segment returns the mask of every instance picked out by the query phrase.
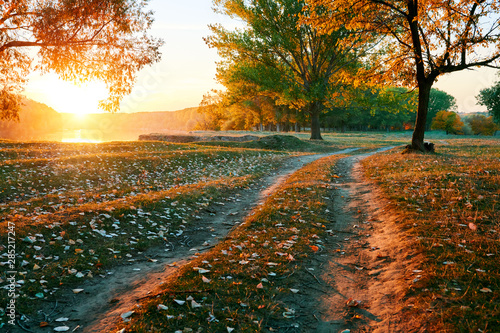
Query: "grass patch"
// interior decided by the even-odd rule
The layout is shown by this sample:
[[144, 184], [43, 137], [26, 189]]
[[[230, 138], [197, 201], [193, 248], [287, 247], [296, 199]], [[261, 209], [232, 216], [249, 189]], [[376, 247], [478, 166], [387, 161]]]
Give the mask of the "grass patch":
[[373, 156], [363, 162], [368, 173], [383, 189], [388, 197], [394, 204], [394, 209], [404, 217], [400, 222], [410, 235], [415, 237], [426, 259], [423, 268], [422, 279], [413, 286], [410, 295], [416, 299], [414, 311], [427, 316], [431, 313], [434, 318], [430, 329], [453, 332], [497, 332], [500, 325], [500, 268], [498, 264], [500, 251], [500, 209], [499, 205], [500, 185], [500, 147], [497, 140], [476, 140], [455, 139], [447, 141], [448, 145], [440, 145], [437, 154], [418, 154], [402, 155], [399, 150]]
[[[144, 250], [176, 239], [188, 225], [195, 224], [200, 211], [232, 195], [239, 189], [248, 186], [280, 164], [289, 155], [276, 152], [227, 148], [201, 148], [195, 145], [144, 142], [97, 144], [23, 143], [2, 142], [0, 153], [0, 163], [2, 170], [0, 177], [0, 244], [7, 244], [9, 227], [15, 224], [16, 268], [16, 291], [20, 295], [17, 304], [18, 313], [33, 314], [39, 301], [56, 299], [60, 289], [80, 284], [86, 279], [103, 273], [114, 265], [136, 259]], [[3, 267], [7, 264], [7, 250], [5, 245], [0, 245]], [[6, 285], [6, 270], [2, 270], [0, 284]], [[0, 294], [1, 299], [7, 299], [7, 290], [2, 288]], [[0, 315], [0, 326], [6, 319], [5, 315]]]
[[239, 332], [254, 332], [266, 329], [289, 327], [293, 324], [295, 310], [289, 307], [287, 300], [294, 297], [301, 298], [298, 281], [314, 279], [306, 269], [311, 256], [315, 256], [323, 244], [323, 240], [330, 235], [328, 229], [331, 224], [328, 208], [332, 187], [330, 183], [335, 177], [332, 170], [340, 155], [316, 161], [297, 172], [283, 185], [227, 239], [205, 254], [193, 257], [191, 262], [184, 266], [163, 286], [164, 291], [145, 300], [135, 312], [130, 323], [120, 325], [130, 332], [170, 332], [188, 330], [208, 332], [226, 332], [235, 329]]
[[268, 135], [252, 141], [244, 142], [236, 142], [232, 141], [228, 142], [221, 141], [203, 142], [197, 143], [206, 146], [235, 147], [239, 148], [262, 149], [276, 151], [314, 152], [319, 153], [326, 152], [330, 152], [338, 150], [336, 146], [327, 141], [313, 141], [301, 139], [293, 135]]

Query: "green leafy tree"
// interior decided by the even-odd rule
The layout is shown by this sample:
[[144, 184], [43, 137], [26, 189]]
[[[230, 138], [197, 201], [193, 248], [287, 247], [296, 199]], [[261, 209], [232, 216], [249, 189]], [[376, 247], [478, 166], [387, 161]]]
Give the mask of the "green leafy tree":
[[450, 111], [439, 111], [436, 115], [432, 122], [431, 129], [442, 130], [446, 131], [446, 134], [463, 134], [463, 130], [464, 124], [461, 120], [459, 115], [457, 113]]
[[426, 130], [430, 130], [432, 121], [439, 111], [456, 111], [457, 106], [455, 97], [452, 96], [445, 92], [438, 89], [432, 88], [430, 94], [426, 125]]
[[494, 122], [492, 117], [487, 117], [483, 115], [472, 115], [465, 120], [469, 125], [474, 135], [485, 135], [489, 136], [494, 135], [496, 131], [500, 130], [500, 127], [496, 124]]
[[22, 91], [28, 73], [34, 69], [44, 72], [53, 71], [63, 79], [78, 82], [90, 80], [103, 81], [107, 86], [109, 95], [108, 99], [100, 102], [100, 108], [109, 111], [116, 111], [122, 98], [131, 91], [137, 72], [145, 66], [160, 60], [159, 48], [164, 42], [146, 35], [153, 21], [153, 13], [145, 8], [149, 0], [55, 0], [47, 1], [26, 0], [0, 1], [0, 119], [17, 119], [20, 100], [16, 95]]
[[217, 49], [224, 61], [219, 64], [218, 77], [231, 76], [230, 80], [226, 79], [221, 82], [234, 81], [253, 82], [259, 90], [275, 96], [277, 103], [298, 109], [309, 117], [311, 128], [311, 139], [322, 139], [320, 131], [320, 114], [325, 110], [325, 103], [330, 97], [336, 86], [341, 83], [341, 76], [355, 60], [355, 53], [361, 53], [363, 49], [354, 50], [356, 36], [341, 28], [333, 30], [326, 34], [320, 34], [317, 30], [306, 24], [299, 24], [299, 14], [303, 13], [304, 0], [255, 0], [251, 1], [231, 0], [214, 0], [216, 11], [240, 20], [246, 24], [244, 29], [230, 31], [219, 25], [210, 26], [213, 34], [205, 39], [209, 46]]
[[425, 151], [424, 139], [431, 88], [438, 76], [479, 66], [500, 67], [500, 30], [498, 26], [498, 17], [500, 13], [500, 3], [496, 0], [463, 0], [459, 1], [441, 0], [355, 0], [332, 1], [328, 0], [306, 0], [312, 13], [305, 21], [324, 31], [342, 27], [371, 35], [375, 33], [387, 36], [386, 41], [388, 45], [381, 53], [382, 61], [378, 62], [374, 68], [381, 79], [394, 84], [417, 87], [419, 96], [417, 114], [411, 146], [415, 150]]
[[500, 80], [492, 87], [481, 90], [479, 94], [476, 98], [479, 104], [485, 106], [491, 116], [492, 116], [496, 123], [500, 124]]

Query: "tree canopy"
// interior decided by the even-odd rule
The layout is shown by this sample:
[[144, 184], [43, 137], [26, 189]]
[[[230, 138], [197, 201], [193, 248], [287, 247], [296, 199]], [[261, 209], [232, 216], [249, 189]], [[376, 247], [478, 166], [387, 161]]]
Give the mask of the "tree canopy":
[[468, 124], [471, 130], [474, 135], [485, 135], [490, 136], [494, 135], [496, 131], [500, 130], [500, 127], [494, 123], [492, 116], [488, 117], [480, 114], [475, 114], [466, 118], [465, 120]]
[[476, 98], [480, 105], [486, 106], [486, 107], [491, 117], [492, 116], [496, 123], [500, 124], [500, 81], [497, 81], [492, 87], [488, 88], [482, 89], [479, 94]]
[[255, 84], [257, 90], [275, 99], [277, 103], [298, 109], [309, 117], [311, 124], [311, 139], [321, 139], [319, 117], [335, 88], [342, 83], [342, 76], [355, 61], [357, 54], [361, 52], [362, 48], [355, 50], [354, 46], [359, 37], [341, 27], [327, 34], [319, 34], [316, 29], [306, 24], [299, 24], [300, 14], [304, 14], [304, 0], [278, 0], [274, 1], [264, 0], [245, 1], [235, 0], [215, 0], [214, 3], [218, 12], [240, 19], [245, 23], [245, 28], [231, 31], [219, 25], [210, 26], [213, 34], [205, 40], [210, 47], [216, 48], [223, 59], [218, 68], [219, 81], [228, 87], [228, 83], [243, 82]]
[[450, 111], [439, 111], [433, 119], [431, 127], [433, 129], [440, 130], [444, 130], [448, 134], [463, 134], [463, 130], [464, 124], [461, 120], [459, 115], [457, 113]]
[[63, 79], [77, 82], [93, 80], [103, 81], [107, 86], [109, 95], [107, 100], [100, 102], [100, 107], [107, 111], [116, 111], [122, 98], [131, 91], [138, 71], [148, 65], [160, 60], [159, 48], [164, 42], [147, 34], [153, 21], [153, 13], [145, 8], [149, 0], [56, 0], [46, 1], [24, 0], [8, 1], [0, 0], [0, 119], [15, 119], [19, 110], [19, 98], [15, 95], [22, 91], [28, 73], [36, 69], [44, 72], [53, 71]]
[[428, 110], [426, 124], [426, 130], [430, 130], [432, 119], [436, 116], [439, 111], [456, 111], [457, 106], [455, 97], [452, 96], [445, 92], [438, 89], [432, 88], [430, 94]]
[[493, 0], [347, 0], [342, 1], [320, 0], [306, 0], [312, 13], [310, 18], [304, 19], [326, 33], [344, 26], [348, 29], [357, 30], [361, 33], [378, 33], [387, 37], [388, 47], [379, 50], [383, 60], [374, 67], [381, 78], [395, 84], [417, 86], [419, 93], [419, 101], [416, 121], [412, 139], [412, 149], [425, 150], [423, 143], [427, 117], [430, 90], [433, 84], [440, 75], [478, 66], [486, 66], [498, 68], [500, 55], [500, 32], [498, 18], [500, 11], [500, 2]]

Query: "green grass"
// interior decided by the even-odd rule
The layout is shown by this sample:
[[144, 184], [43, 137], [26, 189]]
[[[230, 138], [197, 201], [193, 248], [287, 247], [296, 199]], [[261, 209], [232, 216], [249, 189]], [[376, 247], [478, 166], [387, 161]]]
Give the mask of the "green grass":
[[[2, 253], [6, 253], [8, 226], [15, 224], [16, 265], [19, 297], [17, 312], [29, 314], [35, 311], [39, 300], [56, 299], [61, 286], [73, 286], [98, 274], [105, 274], [105, 270], [128, 259], [153, 246], [157, 246], [175, 238], [187, 225], [196, 223], [196, 217], [201, 210], [231, 195], [240, 188], [248, 186], [284, 161], [289, 153], [229, 148], [200, 147], [195, 145], [156, 143], [67, 144], [57, 143], [8, 143], [0, 143], [0, 166], [2, 170], [0, 177], [0, 236]], [[7, 300], [7, 290], [0, 289], [0, 297]], [[7, 280], [4, 271], [0, 277], [2, 284]]]
[[[370, 149], [386, 146], [401, 146], [410, 143], [411, 133], [353, 133], [323, 134], [325, 142], [309, 142], [307, 133], [296, 135], [299, 139], [283, 137], [251, 143], [218, 143], [170, 144], [163, 142], [119, 142], [99, 144], [30, 143], [0, 142], [0, 253], [6, 253], [8, 223], [15, 222], [16, 240], [16, 266], [20, 297], [16, 309], [27, 314], [36, 312], [38, 301], [56, 299], [61, 287], [74, 286], [150, 248], [175, 237], [186, 225], [194, 225], [199, 211], [254, 183], [271, 169], [280, 165], [290, 154], [334, 151], [355, 147]], [[499, 325], [500, 270], [498, 263], [500, 236], [498, 197], [500, 193], [500, 147], [498, 139], [460, 137], [431, 133], [426, 139], [437, 144], [437, 154], [401, 155], [401, 148], [370, 158], [365, 164], [369, 174], [382, 187], [397, 213], [406, 217], [400, 223], [408, 234], [416, 238], [426, 258], [421, 280], [414, 284], [408, 296], [414, 300], [415, 315], [433, 316], [433, 327], [451, 332], [494, 331]], [[172, 330], [203, 327], [208, 331], [227, 331], [227, 326], [248, 332], [291, 324], [282, 314], [288, 312], [285, 299], [293, 295], [294, 280], [286, 277], [306, 273], [304, 265], [327, 234], [328, 218], [325, 208], [328, 204], [332, 171], [339, 156], [325, 163], [318, 162], [294, 175], [237, 232], [210, 252], [187, 265], [165, 287], [165, 293], [149, 300], [134, 315], [130, 328], [136, 331]], [[197, 303], [176, 304], [174, 299], [185, 300], [191, 295]], [[197, 267], [209, 270], [204, 276], [212, 281], [204, 283]], [[6, 289], [0, 289], [0, 298], [7, 299]], [[157, 310], [158, 303], [167, 306], [169, 310]], [[6, 275], [2, 272], [0, 284], [5, 285]], [[5, 315], [0, 315], [0, 325], [6, 321]]]
[[[255, 332], [268, 329], [290, 326], [293, 322], [287, 299], [294, 296], [295, 288], [300, 288], [296, 281], [313, 279], [306, 271], [311, 256], [320, 255], [316, 252], [322, 245], [322, 240], [329, 236], [327, 230], [334, 222], [329, 220], [328, 201], [333, 187], [329, 182], [335, 178], [332, 171], [340, 155], [318, 161], [297, 172], [270, 197], [255, 214], [250, 217], [232, 235], [209, 252], [200, 256], [181, 268], [163, 287], [164, 291], [145, 300], [135, 312], [130, 323], [121, 325], [129, 332], [172, 332], [188, 328], [194, 331], [200, 329], [204, 332], [226, 332], [233, 328], [240, 332]], [[304, 296], [297, 293], [296, 298]]]
[[480, 140], [454, 139], [448, 141], [449, 145], [440, 145], [437, 154], [417, 154], [401, 155], [399, 150], [372, 157], [364, 163], [369, 175], [380, 185], [394, 205], [394, 211], [403, 216], [400, 223], [407, 233], [417, 239], [425, 258], [421, 280], [413, 286], [410, 296], [417, 300], [414, 311], [419, 314], [432, 312], [434, 329], [445, 332], [497, 332], [500, 325], [500, 268], [498, 264], [500, 252], [500, 146], [498, 140]]

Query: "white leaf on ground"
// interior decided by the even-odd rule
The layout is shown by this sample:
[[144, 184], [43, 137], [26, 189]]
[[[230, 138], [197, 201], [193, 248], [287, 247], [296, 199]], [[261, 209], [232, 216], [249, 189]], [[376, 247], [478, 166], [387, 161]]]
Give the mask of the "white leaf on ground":
[[168, 307], [163, 304], [158, 304], [157, 308], [159, 309], [157, 310], [168, 310]]
[[132, 314], [135, 312], [133, 311], [129, 311], [124, 313], [121, 315], [121, 318], [125, 320], [126, 319], [127, 319], [132, 316]]
[[204, 283], [208, 283], [212, 281], [204, 276], [202, 276], [202, 280]]
[[85, 289], [73, 289], [73, 291], [72, 289], [73, 293], [77, 294], [83, 291]]
[[65, 332], [69, 330], [70, 328], [67, 326], [58, 326], [60, 327], [56, 327], [55, 326], [54, 331], [59, 332]]
[[193, 308], [197, 308], [202, 307], [202, 305], [198, 303], [194, 300], [192, 300], [191, 303], [191, 307]]
[[186, 302], [182, 300], [178, 300], [176, 299], [173, 301], [180, 305], [184, 305], [185, 303]]
[[69, 318], [65, 317], [61, 317], [54, 320], [57, 322], [64, 322], [69, 320]]
[[290, 291], [293, 293], [298, 293], [299, 291], [300, 290], [296, 289], [291, 288]]

